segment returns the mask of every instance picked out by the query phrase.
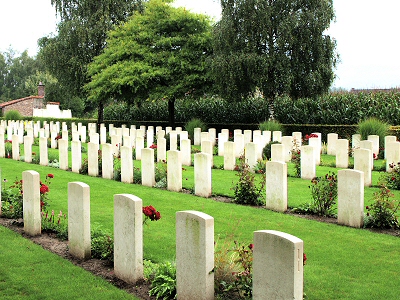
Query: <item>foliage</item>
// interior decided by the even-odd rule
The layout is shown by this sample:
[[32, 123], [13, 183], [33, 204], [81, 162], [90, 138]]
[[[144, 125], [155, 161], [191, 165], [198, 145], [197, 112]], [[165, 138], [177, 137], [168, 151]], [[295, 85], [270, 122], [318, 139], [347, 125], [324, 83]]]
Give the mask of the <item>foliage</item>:
[[276, 141], [272, 141], [270, 142], [263, 148], [262, 152], [262, 156], [264, 160], [269, 160], [271, 157], [271, 146], [274, 144], [280, 144], [280, 143]]
[[[86, 96], [83, 86], [88, 82], [87, 67], [94, 57], [100, 54], [103, 50], [106, 44], [106, 40], [107, 32], [115, 26], [124, 22], [137, 10], [142, 8], [142, 1], [130, 1], [120, 0], [116, 1], [108, 0], [85, 0], [81, 1], [63, 0], [51, 0], [51, 2], [61, 20], [58, 25], [58, 35], [44, 37], [39, 40], [40, 50], [38, 55], [52, 75], [57, 78], [60, 86], [64, 93], [63, 98], [69, 107], [74, 109], [73, 104], [83, 102]], [[94, 108], [90, 103], [86, 103], [86, 110], [90, 110]], [[102, 119], [102, 106], [99, 115]]]
[[13, 219], [22, 218], [23, 214], [23, 199], [22, 184], [22, 180], [17, 179], [7, 189], [5, 185], [8, 181], [5, 179], [3, 179], [2, 186], [1, 198], [2, 204], [2, 216]]
[[387, 134], [389, 130], [389, 124], [383, 122], [376, 118], [372, 117], [358, 123], [358, 127], [357, 134], [358, 132], [361, 136], [362, 141], [363, 140], [367, 140], [369, 135], [378, 135], [379, 137], [379, 143], [382, 148], [384, 145], [384, 139]]
[[400, 190], [400, 162], [397, 162], [397, 164], [393, 163], [390, 163], [389, 166], [391, 170], [391, 172], [386, 172], [382, 174], [380, 179], [381, 183], [390, 189]]
[[10, 140], [5, 140], [5, 157], [8, 158], [12, 158], [12, 141]]
[[155, 179], [156, 183], [155, 187], [160, 188], [166, 188], [167, 186], [167, 166], [165, 162], [158, 164], [155, 167]]
[[310, 186], [313, 200], [311, 204], [311, 212], [318, 215], [325, 216], [333, 216], [333, 206], [336, 202], [337, 196], [337, 175], [333, 172], [328, 172], [325, 176], [317, 177], [311, 180], [311, 186]]
[[176, 299], [176, 265], [170, 262], [166, 262], [159, 265], [155, 272], [151, 281], [151, 288], [149, 292], [149, 296], [154, 296], [158, 299]]
[[0, 51], [0, 102], [8, 101], [25, 97], [32, 95], [36, 95], [37, 91], [37, 85], [39, 81], [35, 82], [35, 88], [33, 91], [27, 84], [33, 75], [40, 70], [41, 66], [38, 60], [29, 56], [27, 50], [18, 55], [14, 50], [10, 48], [6, 52], [2, 53]]
[[102, 229], [100, 226], [96, 226], [96, 227], [91, 229], [91, 254], [92, 258], [96, 258], [104, 260], [108, 260], [112, 262], [114, 259], [114, 243], [112, 234], [107, 231]]
[[201, 131], [204, 132], [207, 130], [207, 127], [205, 123], [201, 120], [197, 118], [194, 118], [187, 122], [184, 127], [188, 134], [189, 139], [194, 140], [194, 129], [197, 128], [201, 128]]
[[212, 88], [206, 58], [212, 52], [211, 41], [211, 29], [210, 20], [206, 16], [192, 13], [182, 8], [176, 8], [170, 5], [170, 1], [152, 0], [147, 3], [143, 12], [137, 14], [124, 24], [116, 28], [108, 34], [107, 46], [102, 54], [98, 55], [88, 67], [88, 73], [91, 80], [85, 87], [89, 94], [89, 100], [99, 104], [111, 99], [125, 100], [131, 104], [135, 102], [139, 106], [146, 101], [168, 101], [169, 123], [174, 127], [174, 103], [177, 98], [190, 97], [197, 97]]
[[[8, 218], [12, 218], [14, 219], [23, 217], [23, 183], [22, 179], [16, 178], [14, 182], [7, 188], [6, 187], [7, 180], [3, 178], [1, 195], [2, 207], [2, 215]], [[42, 212], [48, 208], [49, 204], [49, 196], [48, 194], [50, 190], [49, 187], [51, 180], [55, 176], [52, 174], [47, 174], [46, 178], [44, 183], [40, 181], [40, 186], [39, 190], [40, 194], [40, 207]]]
[[370, 206], [366, 206], [367, 211], [367, 216], [365, 222], [365, 227], [378, 228], [399, 228], [399, 222], [396, 213], [399, 209], [400, 203], [399, 201], [392, 199], [395, 195], [385, 186], [381, 184], [379, 191], [374, 193], [374, 201]]
[[137, 184], [141, 184], [141, 169], [136, 167], [134, 167], [133, 170], [133, 183]]
[[291, 157], [291, 161], [294, 165], [295, 173], [295, 177], [301, 178], [301, 151], [299, 147], [297, 146], [292, 150]]
[[219, 246], [218, 241], [215, 246], [215, 257], [214, 255], [215, 265], [214, 270], [215, 274], [214, 278], [216, 295], [218, 299], [244, 299], [251, 299], [252, 293], [252, 278], [253, 244], [245, 246], [235, 241], [233, 247], [226, 245]]
[[265, 180], [261, 180], [261, 181], [258, 185], [256, 181], [254, 173], [252, 173], [249, 165], [244, 162], [244, 157], [242, 156], [239, 160], [239, 164], [236, 169], [237, 171], [238, 181], [233, 188], [234, 192], [234, 197], [233, 202], [238, 204], [259, 206], [265, 203], [264, 194], [265, 184]]
[[276, 120], [268, 120], [270, 121], [265, 121], [259, 124], [259, 129], [262, 131], [272, 131], [270, 132], [277, 131], [283, 131], [283, 126]]
[[57, 216], [57, 221], [55, 221], [55, 214], [53, 209], [50, 215], [47, 211], [46, 214], [43, 210], [41, 214], [42, 220], [41, 224], [42, 232], [49, 232], [56, 233], [57, 237], [63, 240], [67, 240], [68, 238], [68, 226], [66, 216], [66, 214], [63, 214], [61, 210]]
[[227, 99], [240, 100], [258, 91], [268, 100], [274, 99], [277, 95], [288, 94], [295, 98], [319, 95], [327, 92], [334, 78], [333, 68], [336, 64], [335, 41], [325, 34], [325, 30], [329, 28], [331, 22], [334, 18], [334, 13], [332, 1], [308, 1], [306, 6], [302, 0], [290, 1], [263, 1], [221, 0], [222, 16], [220, 21], [216, 24], [214, 34], [214, 45], [213, 70], [215, 79], [220, 91], [220, 95]]
[[19, 111], [15, 110], [11, 110], [7, 111], [4, 117], [5, 117], [5, 120], [21, 120], [22, 118], [22, 116]]

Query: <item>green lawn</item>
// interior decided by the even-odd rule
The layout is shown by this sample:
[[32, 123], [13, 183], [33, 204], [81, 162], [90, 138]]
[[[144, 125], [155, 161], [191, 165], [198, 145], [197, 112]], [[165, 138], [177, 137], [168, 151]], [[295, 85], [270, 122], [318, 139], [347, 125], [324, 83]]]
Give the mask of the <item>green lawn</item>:
[[[144, 257], [155, 262], [174, 260], [175, 254], [175, 212], [182, 210], [198, 210], [213, 216], [215, 220], [215, 236], [221, 240], [231, 241], [235, 240], [245, 243], [252, 242], [253, 231], [267, 229], [283, 231], [301, 238], [304, 242], [304, 248], [308, 258], [304, 273], [304, 291], [309, 299], [398, 299], [400, 259], [400, 238], [376, 233], [361, 229], [356, 229], [313, 221], [274, 212], [261, 208], [248, 207], [206, 199], [187, 194], [178, 193], [81, 175], [53, 168], [13, 161], [9, 159], [0, 159], [2, 177], [11, 180], [20, 177], [23, 170], [37, 170], [43, 179], [48, 172], [55, 175], [50, 186], [51, 209], [67, 211], [67, 183], [73, 181], [83, 181], [91, 187], [91, 218], [92, 226], [101, 226], [109, 231], [113, 231], [113, 195], [121, 193], [133, 194], [143, 199], [143, 205], [152, 205], [161, 212], [162, 218], [159, 222], [151, 222], [144, 229]], [[288, 197], [289, 206], [294, 207], [310, 200], [311, 196], [308, 186], [310, 182], [289, 176], [288, 181]], [[213, 169], [213, 194], [233, 196], [232, 188], [237, 178], [235, 172]], [[183, 174], [183, 186], [189, 188], [193, 187], [193, 167], [185, 167]], [[6, 277], [11, 277], [4, 263], [12, 253], [1, 250], [5, 258], [0, 260], [0, 268]], [[365, 205], [371, 201], [373, 192], [378, 188], [365, 188]], [[6, 248], [13, 252], [15, 247], [8, 246], [9, 232], [6, 239], [0, 239], [0, 249]], [[323, 175], [329, 170], [337, 172], [334, 168], [322, 166], [317, 168], [317, 175]], [[373, 172], [373, 181], [376, 185], [379, 176], [379, 172]], [[12, 280], [12, 285], [19, 285], [19, 281]], [[288, 173], [293, 175], [292, 168], [290, 164]], [[324, 155], [322, 161], [332, 159]], [[399, 192], [395, 191], [396, 197], [399, 198]], [[222, 158], [215, 158], [217, 163]], [[135, 161], [136, 166], [141, 164]], [[14, 258], [18, 261], [18, 255]]]

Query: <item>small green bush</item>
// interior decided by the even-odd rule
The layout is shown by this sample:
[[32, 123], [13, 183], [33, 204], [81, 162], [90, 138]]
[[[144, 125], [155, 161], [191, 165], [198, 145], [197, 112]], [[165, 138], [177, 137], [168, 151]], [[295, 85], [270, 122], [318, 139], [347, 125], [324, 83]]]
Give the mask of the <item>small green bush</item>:
[[390, 126], [387, 123], [383, 122], [376, 118], [372, 117], [358, 123], [358, 127], [357, 132], [361, 135], [361, 139], [363, 140], [367, 140], [369, 135], [378, 135], [379, 137], [379, 141], [380, 147], [384, 147], [384, 137], [388, 134]]
[[265, 121], [259, 124], [259, 129], [262, 131], [283, 131], [283, 126], [278, 121], [274, 120], [268, 120], [270, 121]]
[[111, 234], [103, 230], [98, 226], [98, 228], [93, 228], [91, 231], [91, 254], [92, 258], [96, 258], [104, 260], [109, 260], [111, 263], [114, 259], [114, 243], [113, 238]]
[[176, 299], [176, 265], [169, 262], [165, 262], [167, 263], [160, 264], [156, 270], [151, 281], [151, 288], [149, 292], [149, 296], [156, 296], [156, 299]]
[[5, 120], [20, 120], [22, 119], [22, 115], [18, 111], [14, 110], [9, 110], [11, 111], [6, 112], [5, 116]]
[[271, 157], [271, 146], [274, 144], [280, 144], [280, 143], [276, 141], [272, 141], [270, 142], [263, 148], [262, 152], [262, 156], [264, 160], [269, 160]]
[[193, 140], [194, 134], [194, 129], [197, 128], [201, 128], [202, 131], [206, 131], [207, 129], [207, 127], [205, 123], [199, 119], [195, 118], [193, 119], [192, 119], [187, 123], [186, 124], [184, 128], [188, 133], [189, 138]]

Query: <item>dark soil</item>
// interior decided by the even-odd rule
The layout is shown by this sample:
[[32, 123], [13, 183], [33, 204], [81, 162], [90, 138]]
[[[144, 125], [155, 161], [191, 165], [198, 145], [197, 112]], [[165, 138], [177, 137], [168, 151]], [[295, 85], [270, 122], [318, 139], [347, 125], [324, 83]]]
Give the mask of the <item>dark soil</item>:
[[[56, 254], [70, 261], [74, 264], [106, 280], [115, 286], [128, 292], [143, 300], [151, 300], [157, 298], [149, 296], [150, 285], [148, 281], [143, 280], [134, 284], [129, 284], [119, 279], [114, 275], [113, 266], [109, 261], [95, 259], [91, 259], [84, 261], [74, 258], [68, 253], [67, 246], [68, 242], [59, 240], [54, 233], [42, 232], [41, 236], [31, 237], [25, 234], [23, 230], [23, 224], [22, 219], [19, 220], [0, 218], [0, 225], [4, 226], [20, 234], [24, 237], [30, 239], [35, 243], [42, 246], [43, 248]], [[289, 210], [285, 213], [298, 217], [333, 224], [337, 224], [337, 219], [313, 215], [305, 215], [294, 213]], [[359, 229], [362, 230], [369, 230], [376, 233], [386, 234], [398, 237], [400, 237], [400, 229]], [[214, 196], [213, 200], [227, 203], [233, 200], [230, 198], [219, 196]], [[189, 193], [191, 191], [183, 191]]]

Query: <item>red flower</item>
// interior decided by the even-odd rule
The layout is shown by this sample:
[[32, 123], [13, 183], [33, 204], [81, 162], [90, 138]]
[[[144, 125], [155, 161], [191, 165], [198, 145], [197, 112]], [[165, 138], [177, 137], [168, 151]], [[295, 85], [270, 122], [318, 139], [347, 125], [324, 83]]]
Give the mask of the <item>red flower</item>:
[[305, 265], [307, 260], [307, 257], [305, 253], [303, 253], [303, 265]]
[[156, 221], [160, 219], [161, 217], [161, 216], [160, 212], [156, 211], [156, 209], [152, 206], [145, 206], [147, 207], [143, 207], [142, 210], [145, 216], [151, 220], [152, 221]]
[[50, 173], [50, 174], [47, 175], [48, 178], [54, 178], [54, 175]]
[[254, 248], [254, 244], [249, 244], [249, 246], [248, 246], [250, 250], [253, 250]]
[[157, 145], [153, 144], [148, 148], [153, 149], [157, 149]]
[[41, 185], [40, 189], [40, 193], [43, 194], [47, 193], [48, 191], [49, 193], [49, 189], [47, 185], [43, 184], [44, 185]]

